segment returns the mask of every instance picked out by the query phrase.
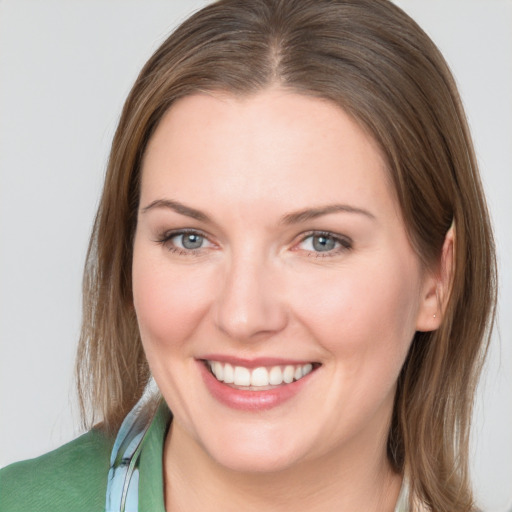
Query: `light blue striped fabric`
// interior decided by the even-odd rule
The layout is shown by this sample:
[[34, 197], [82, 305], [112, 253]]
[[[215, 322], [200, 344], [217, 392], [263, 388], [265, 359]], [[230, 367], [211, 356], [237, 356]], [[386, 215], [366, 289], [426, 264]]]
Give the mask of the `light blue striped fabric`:
[[140, 453], [146, 434], [158, 408], [161, 398], [155, 383], [151, 378], [142, 397], [126, 417], [121, 426], [112, 450], [110, 462], [110, 469], [108, 475], [105, 512], [138, 512], [138, 494]]

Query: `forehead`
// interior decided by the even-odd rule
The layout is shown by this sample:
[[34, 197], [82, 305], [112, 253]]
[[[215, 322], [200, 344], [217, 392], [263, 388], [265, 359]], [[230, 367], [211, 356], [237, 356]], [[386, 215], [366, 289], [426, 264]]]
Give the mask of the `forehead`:
[[270, 89], [254, 95], [241, 98], [226, 94], [196, 94], [180, 99], [164, 116], [149, 143], [144, 157], [142, 177], [142, 199], [155, 199], [155, 195], [168, 194], [211, 203], [242, 200], [245, 205], [270, 203], [279, 201], [282, 206], [299, 207], [304, 203], [323, 203], [341, 200], [370, 203], [385, 199], [389, 206], [396, 207], [384, 159], [376, 142], [359, 124], [339, 107], [330, 101], [277, 89]]

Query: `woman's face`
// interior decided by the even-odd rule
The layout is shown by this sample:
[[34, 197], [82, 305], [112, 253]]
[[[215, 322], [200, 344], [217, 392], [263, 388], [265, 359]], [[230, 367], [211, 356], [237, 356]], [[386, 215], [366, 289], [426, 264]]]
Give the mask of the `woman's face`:
[[152, 373], [174, 415], [173, 434], [184, 438], [223, 466], [240, 471], [272, 471], [330, 458], [384, 454], [396, 382], [415, 331], [433, 328], [433, 280], [424, 273], [410, 245], [385, 165], [376, 143], [343, 111], [329, 102], [273, 88], [243, 99], [219, 94], [189, 96], [177, 102], [164, 117], [149, 144], [143, 164], [140, 205], [133, 255], [133, 285], [134, 301], [142, 339]]

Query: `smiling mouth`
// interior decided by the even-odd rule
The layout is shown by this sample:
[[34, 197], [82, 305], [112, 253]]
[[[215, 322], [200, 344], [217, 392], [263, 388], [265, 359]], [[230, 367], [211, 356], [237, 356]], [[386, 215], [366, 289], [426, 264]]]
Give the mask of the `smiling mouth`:
[[237, 366], [227, 363], [211, 360], [204, 360], [205, 365], [210, 372], [218, 381], [238, 389], [250, 390], [254, 391], [271, 389], [275, 387], [293, 383], [301, 379], [316, 369], [321, 364], [312, 362], [311, 363], [268, 366], [264, 366], [253, 368], [249, 368], [242, 366]]

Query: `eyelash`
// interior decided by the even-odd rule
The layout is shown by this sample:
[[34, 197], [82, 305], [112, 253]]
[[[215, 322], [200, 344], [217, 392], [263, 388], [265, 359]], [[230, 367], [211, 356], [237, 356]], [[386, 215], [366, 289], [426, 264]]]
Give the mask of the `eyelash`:
[[207, 241], [208, 241], [208, 237], [204, 233], [199, 230], [193, 229], [180, 229], [182, 230], [167, 231], [160, 235], [156, 241], [158, 243], [164, 246], [168, 250], [172, 253], [179, 255], [188, 256], [200, 256], [205, 248], [191, 249], [183, 249], [172, 244], [171, 241], [173, 238], [189, 234], [197, 235]]
[[[348, 237], [339, 235], [325, 231], [312, 231], [303, 234], [299, 241], [294, 246], [293, 250], [298, 251], [297, 246], [303, 243], [310, 238], [315, 238], [323, 237], [339, 245], [332, 250], [323, 252], [321, 251], [307, 251], [313, 257], [320, 258], [333, 257], [345, 252], [352, 250], [353, 246], [352, 240]], [[209, 242], [208, 238], [202, 231], [194, 229], [180, 229], [182, 230], [167, 231], [158, 237], [156, 242], [164, 246], [172, 253], [185, 256], [200, 256], [205, 248], [201, 247], [196, 249], [183, 249], [170, 243], [173, 238], [189, 234], [196, 235]]]
[[312, 257], [318, 258], [335, 257], [342, 253], [352, 250], [353, 246], [353, 242], [349, 237], [338, 235], [334, 233], [325, 231], [311, 231], [303, 235], [296, 246], [303, 243], [310, 238], [316, 238], [323, 237], [330, 240], [339, 245], [332, 250], [323, 252], [321, 251], [308, 251]]

